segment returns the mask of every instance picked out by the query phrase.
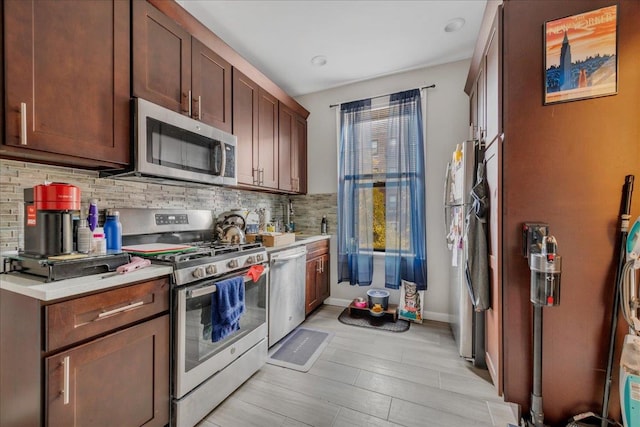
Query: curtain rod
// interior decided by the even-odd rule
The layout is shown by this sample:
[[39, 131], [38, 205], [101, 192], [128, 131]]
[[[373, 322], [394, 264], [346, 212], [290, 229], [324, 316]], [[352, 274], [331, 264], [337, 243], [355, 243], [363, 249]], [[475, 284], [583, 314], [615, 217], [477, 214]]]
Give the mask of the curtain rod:
[[[423, 90], [422, 89], [434, 88], [437, 86], [434, 84], [430, 84], [432, 85], [422, 87], [419, 89]], [[372, 97], [370, 97], [370, 99], [374, 99], [383, 97], [391, 95], [392, 94], [386, 94], [384, 95], [380, 95]], [[343, 103], [338, 103], [340, 104], [332, 104], [328, 107], [330, 108], [337, 107], [335, 106], [339, 106]], [[347, 102], [349, 102], [348, 100]]]

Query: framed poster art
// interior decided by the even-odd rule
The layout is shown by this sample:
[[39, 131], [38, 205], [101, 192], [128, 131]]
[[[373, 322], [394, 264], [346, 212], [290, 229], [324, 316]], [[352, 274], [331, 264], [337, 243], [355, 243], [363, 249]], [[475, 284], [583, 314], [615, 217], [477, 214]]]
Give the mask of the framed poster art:
[[544, 52], [545, 56], [544, 67], [544, 105], [617, 94], [617, 4], [595, 10], [546, 22], [544, 26]]

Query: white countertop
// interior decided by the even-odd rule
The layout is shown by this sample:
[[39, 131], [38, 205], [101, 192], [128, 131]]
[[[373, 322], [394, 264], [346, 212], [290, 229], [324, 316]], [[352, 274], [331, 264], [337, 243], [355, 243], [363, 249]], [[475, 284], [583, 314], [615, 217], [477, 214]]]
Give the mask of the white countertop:
[[[15, 272], [11, 273], [0, 274], [0, 288], [44, 301], [51, 301], [97, 291], [105, 290], [110, 288], [147, 280], [171, 274], [173, 270], [171, 266], [153, 265], [125, 274], [120, 274], [113, 272], [80, 277], [46, 283], [44, 277]], [[298, 240], [289, 244], [275, 247], [266, 247], [268, 252], [274, 252], [297, 246], [309, 244], [321, 240], [330, 239], [331, 235], [298, 235]]]
[[327, 234], [328, 235], [296, 235], [297, 240], [289, 244], [278, 246], [269, 247], [265, 247], [268, 253], [282, 250], [290, 248], [297, 246], [309, 244], [314, 242], [331, 238], [331, 236]]
[[11, 273], [0, 274], [0, 288], [44, 301], [50, 301], [97, 291], [164, 276], [171, 274], [173, 270], [171, 266], [153, 265], [129, 273], [121, 274], [114, 272], [92, 275], [46, 283], [44, 277], [15, 272]]

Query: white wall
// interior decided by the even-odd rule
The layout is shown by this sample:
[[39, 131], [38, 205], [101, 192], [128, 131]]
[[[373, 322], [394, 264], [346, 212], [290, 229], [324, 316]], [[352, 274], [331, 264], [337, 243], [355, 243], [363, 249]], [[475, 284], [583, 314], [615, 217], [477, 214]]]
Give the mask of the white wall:
[[[445, 242], [444, 216], [442, 204], [445, 169], [455, 145], [468, 137], [469, 109], [468, 98], [463, 90], [469, 68], [470, 60], [465, 60], [416, 70], [370, 80], [298, 97], [297, 101], [311, 113], [308, 119], [308, 192], [312, 194], [337, 193], [337, 149], [335, 108], [329, 108], [330, 105], [436, 84], [435, 88], [427, 90], [426, 176], [428, 289], [425, 295], [425, 318], [444, 321], [449, 321], [449, 303], [448, 290], [450, 255]], [[346, 306], [355, 296], [364, 296], [369, 288], [337, 283], [336, 252], [336, 238], [331, 239], [331, 298], [326, 302]], [[374, 263], [374, 287], [384, 287], [381, 258]], [[390, 303], [398, 302], [399, 291], [392, 291]]]

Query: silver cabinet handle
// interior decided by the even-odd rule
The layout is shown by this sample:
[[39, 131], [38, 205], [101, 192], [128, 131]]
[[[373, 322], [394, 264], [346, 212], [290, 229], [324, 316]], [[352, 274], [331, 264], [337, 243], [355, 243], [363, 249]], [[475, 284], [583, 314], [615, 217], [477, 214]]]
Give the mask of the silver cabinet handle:
[[20, 144], [23, 145], [27, 145], [27, 104], [23, 102], [20, 105], [20, 113], [21, 117], [20, 130]]
[[192, 115], [192, 93], [190, 89], [188, 92], [188, 116], [191, 117]]
[[70, 374], [70, 357], [66, 355], [61, 363], [63, 366], [63, 387], [61, 393], [63, 396], [63, 404], [65, 405], [69, 404], [70, 399], [69, 396], [70, 392], [69, 388], [70, 380], [69, 378]]
[[259, 181], [258, 185], [264, 185], [264, 168], [261, 168], [259, 171]]
[[118, 308], [104, 312], [100, 313], [97, 318], [100, 319], [111, 315], [131, 309], [138, 307], [143, 305], [145, 303], [142, 301], [138, 301], [138, 302], [130, 304], [129, 305]]
[[201, 120], [201, 109], [202, 111], [201, 104], [201, 96], [198, 96], [197, 99], [194, 97], [193, 102], [198, 104], [198, 114], [193, 116], [194, 119]]
[[317, 273], [321, 273], [320, 266], [320, 260], [317, 260], [316, 263], [316, 271]]
[[255, 177], [258, 176], [259, 176], [259, 172], [257, 168], [252, 168], [252, 173], [253, 183], [254, 185], [258, 185], [259, 184], [259, 180]]

